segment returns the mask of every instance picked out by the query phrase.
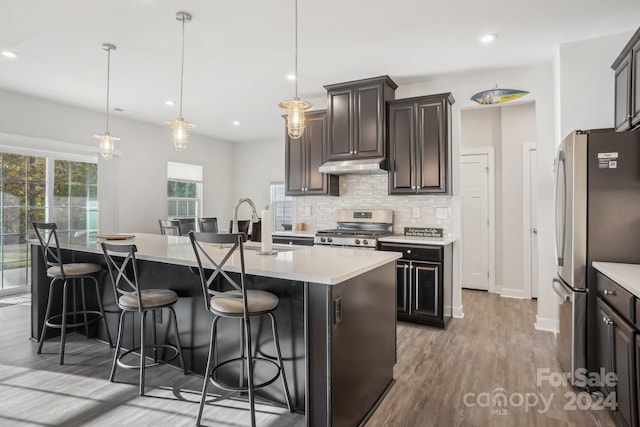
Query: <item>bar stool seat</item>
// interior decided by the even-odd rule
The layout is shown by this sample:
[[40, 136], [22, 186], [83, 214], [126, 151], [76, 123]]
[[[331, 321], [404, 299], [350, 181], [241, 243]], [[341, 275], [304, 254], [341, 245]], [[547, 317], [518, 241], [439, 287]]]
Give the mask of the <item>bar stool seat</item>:
[[[247, 302], [249, 314], [254, 315], [274, 310], [279, 305], [279, 300], [277, 296], [269, 292], [257, 290], [247, 290]], [[234, 315], [242, 316], [244, 312], [242, 299], [237, 297], [242, 295], [241, 291], [235, 290], [221, 293], [237, 296], [234, 298], [226, 298], [223, 296], [215, 296], [211, 298], [211, 310], [227, 316]]]
[[[174, 291], [166, 289], [150, 289], [146, 290], [141, 290], [141, 296], [142, 304], [145, 309], [150, 309], [172, 304], [176, 302], [178, 298], [177, 294]], [[119, 297], [118, 304], [124, 307], [135, 309], [139, 307], [137, 295], [123, 295]]]
[[[49, 328], [60, 329], [61, 340], [60, 357], [60, 364], [64, 364], [66, 334], [68, 329], [84, 326], [86, 336], [89, 336], [89, 324], [102, 320], [107, 334], [110, 346], [113, 347], [101, 299], [101, 293], [98, 281], [94, 275], [103, 270], [101, 265], [90, 263], [64, 263], [58, 240], [56, 223], [32, 223], [33, 227], [40, 243], [42, 255], [47, 265], [47, 276], [52, 279], [50, 285], [47, 306], [42, 330], [39, 339], [37, 354], [41, 354], [44, 342]], [[94, 309], [88, 309], [86, 304], [85, 291], [86, 286], [84, 279], [89, 280], [93, 283], [98, 307]], [[52, 314], [52, 308], [54, 304], [54, 291], [58, 286], [62, 286], [62, 311], [57, 314]], [[75, 293], [78, 279], [80, 285], [82, 308], [78, 308], [75, 303]], [[70, 286], [73, 293], [74, 306], [68, 308], [68, 293]]]

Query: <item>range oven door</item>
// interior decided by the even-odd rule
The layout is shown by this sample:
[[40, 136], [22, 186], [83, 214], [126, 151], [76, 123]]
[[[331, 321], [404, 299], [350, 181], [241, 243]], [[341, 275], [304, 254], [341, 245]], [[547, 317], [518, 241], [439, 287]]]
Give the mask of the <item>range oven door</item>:
[[563, 372], [570, 374], [570, 383], [575, 386], [575, 376], [576, 370], [581, 369], [584, 374], [586, 367], [586, 327], [587, 293], [583, 290], [575, 290], [569, 287], [558, 278], [554, 278], [552, 285], [554, 292], [560, 297], [559, 318], [559, 332], [556, 336], [556, 347], [557, 355]]

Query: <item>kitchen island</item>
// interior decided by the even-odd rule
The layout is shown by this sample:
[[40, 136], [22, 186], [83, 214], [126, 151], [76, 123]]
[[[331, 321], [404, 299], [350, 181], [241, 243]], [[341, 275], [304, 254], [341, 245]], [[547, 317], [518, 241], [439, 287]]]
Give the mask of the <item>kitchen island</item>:
[[[267, 290], [276, 294], [281, 300], [276, 314], [287, 378], [296, 410], [305, 412], [308, 426], [354, 426], [364, 421], [375, 408], [393, 382], [393, 368], [396, 358], [396, 272], [395, 261], [401, 254], [393, 252], [367, 251], [338, 248], [274, 245], [275, 255], [257, 255], [258, 244], [248, 242], [245, 248], [245, 266], [249, 288]], [[205, 309], [200, 283], [193, 269], [197, 264], [189, 238], [136, 233], [134, 238], [110, 243], [137, 244], [139, 264], [138, 272], [143, 286], [174, 289], [180, 298], [175, 306], [187, 366], [190, 371], [204, 375], [211, 317]], [[49, 284], [44, 263], [36, 242], [32, 246], [32, 338], [37, 340], [42, 328]], [[68, 236], [62, 235], [61, 244], [66, 262], [104, 262], [99, 244], [101, 240], [94, 235]], [[230, 321], [219, 325], [219, 354], [222, 359], [238, 351], [239, 328], [237, 322]], [[105, 273], [100, 278], [110, 332], [113, 339], [117, 329], [118, 314], [111, 285]], [[265, 345], [270, 328], [258, 319], [251, 324], [258, 341], [256, 351], [268, 357], [274, 353], [272, 345]], [[259, 391], [263, 396], [282, 403], [283, 399], [280, 387], [275, 383]], [[168, 316], [164, 313], [155, 317], [159, 340], [167, 339]], [[131, 348], [136, 325], [132, 323], [126, 328], [124, 347]], [[210, 244], [207, 250], [214, 259], [221, 259], [226, 250]], [[236, 253], [225, 269], [231, 273], [239, 272], [239, 257]], [[96, 324], [98, 338], [106, 340], [107, 335], [102, 325]]]

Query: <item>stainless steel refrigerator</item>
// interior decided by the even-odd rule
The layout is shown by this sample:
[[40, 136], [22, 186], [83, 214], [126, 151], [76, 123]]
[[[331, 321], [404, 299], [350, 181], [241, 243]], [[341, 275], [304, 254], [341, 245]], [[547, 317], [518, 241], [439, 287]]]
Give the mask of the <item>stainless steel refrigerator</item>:
[[577, 369], [597, 370], [597, 350], [595, 344], [596, 324], [596, 301], [597, 295], [594, 270], [590, 263], [594, 261], [632, 263], [640, 263], [640, 132], [614, 132], [610, 130], [573, 131], [562, 142], [558, 149], [555, 165], [555, 255], [557, 270], [552, 286], [560, 298], [559, 321], [559, 333], [556, 337], [558, 358], [564, 372], [575, 374]]

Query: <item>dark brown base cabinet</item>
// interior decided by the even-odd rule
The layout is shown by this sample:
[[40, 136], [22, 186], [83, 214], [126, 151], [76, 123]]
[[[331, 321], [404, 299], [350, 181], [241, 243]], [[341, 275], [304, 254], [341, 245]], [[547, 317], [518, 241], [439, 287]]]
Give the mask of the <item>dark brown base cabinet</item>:
[[607, 376], [601, 377], [602, 382], [600, 390], [605, 397], [605, 402], [612, 413], [617, 424], [626, 427], [637, 427], [638, 423], [637, 370], [640, 362], [638, 348], [640, 342], [632, 322], [633, 313], [634, 297], [625, 290], [602, 274], [598, 274], [597, 318], [598, 322], [597, 336], [598, 344], [598, 374], [615, 373], [615, 384], [607, 383]]
[[324, 195], [339, 196], [339, 176], [320, 173], [318, 169], [326, 160], [327, 141], [326, 110], [310, 111], [305, 114], [306, 126], [303, 135], [297, 139], [292, 139], [286, 132], [285, 161], [285, 191], [287, 196], [314, 195]]
[[451, 106], [455, 101], [450, 93], [390, 101], [388, 105], [389, 159], [389, 194], [451, 194], [451, 149]]
[[380, 246], [382, 250], [402, 252], [404, 257], [396, 262], [397, 276], [396, 280], [397, 292], [397, 320], [402, 321], [427, 325], [445, 329], [451, 319], [452, 307], [452, 244], [442, 246], [412, 245], [382, 242]]
[[274, 235], [272, 238], [272, 242], [275, 244], [301, 245], [306, 246], [314, 246], [314, 237], [288, 236], [282, 236]]

